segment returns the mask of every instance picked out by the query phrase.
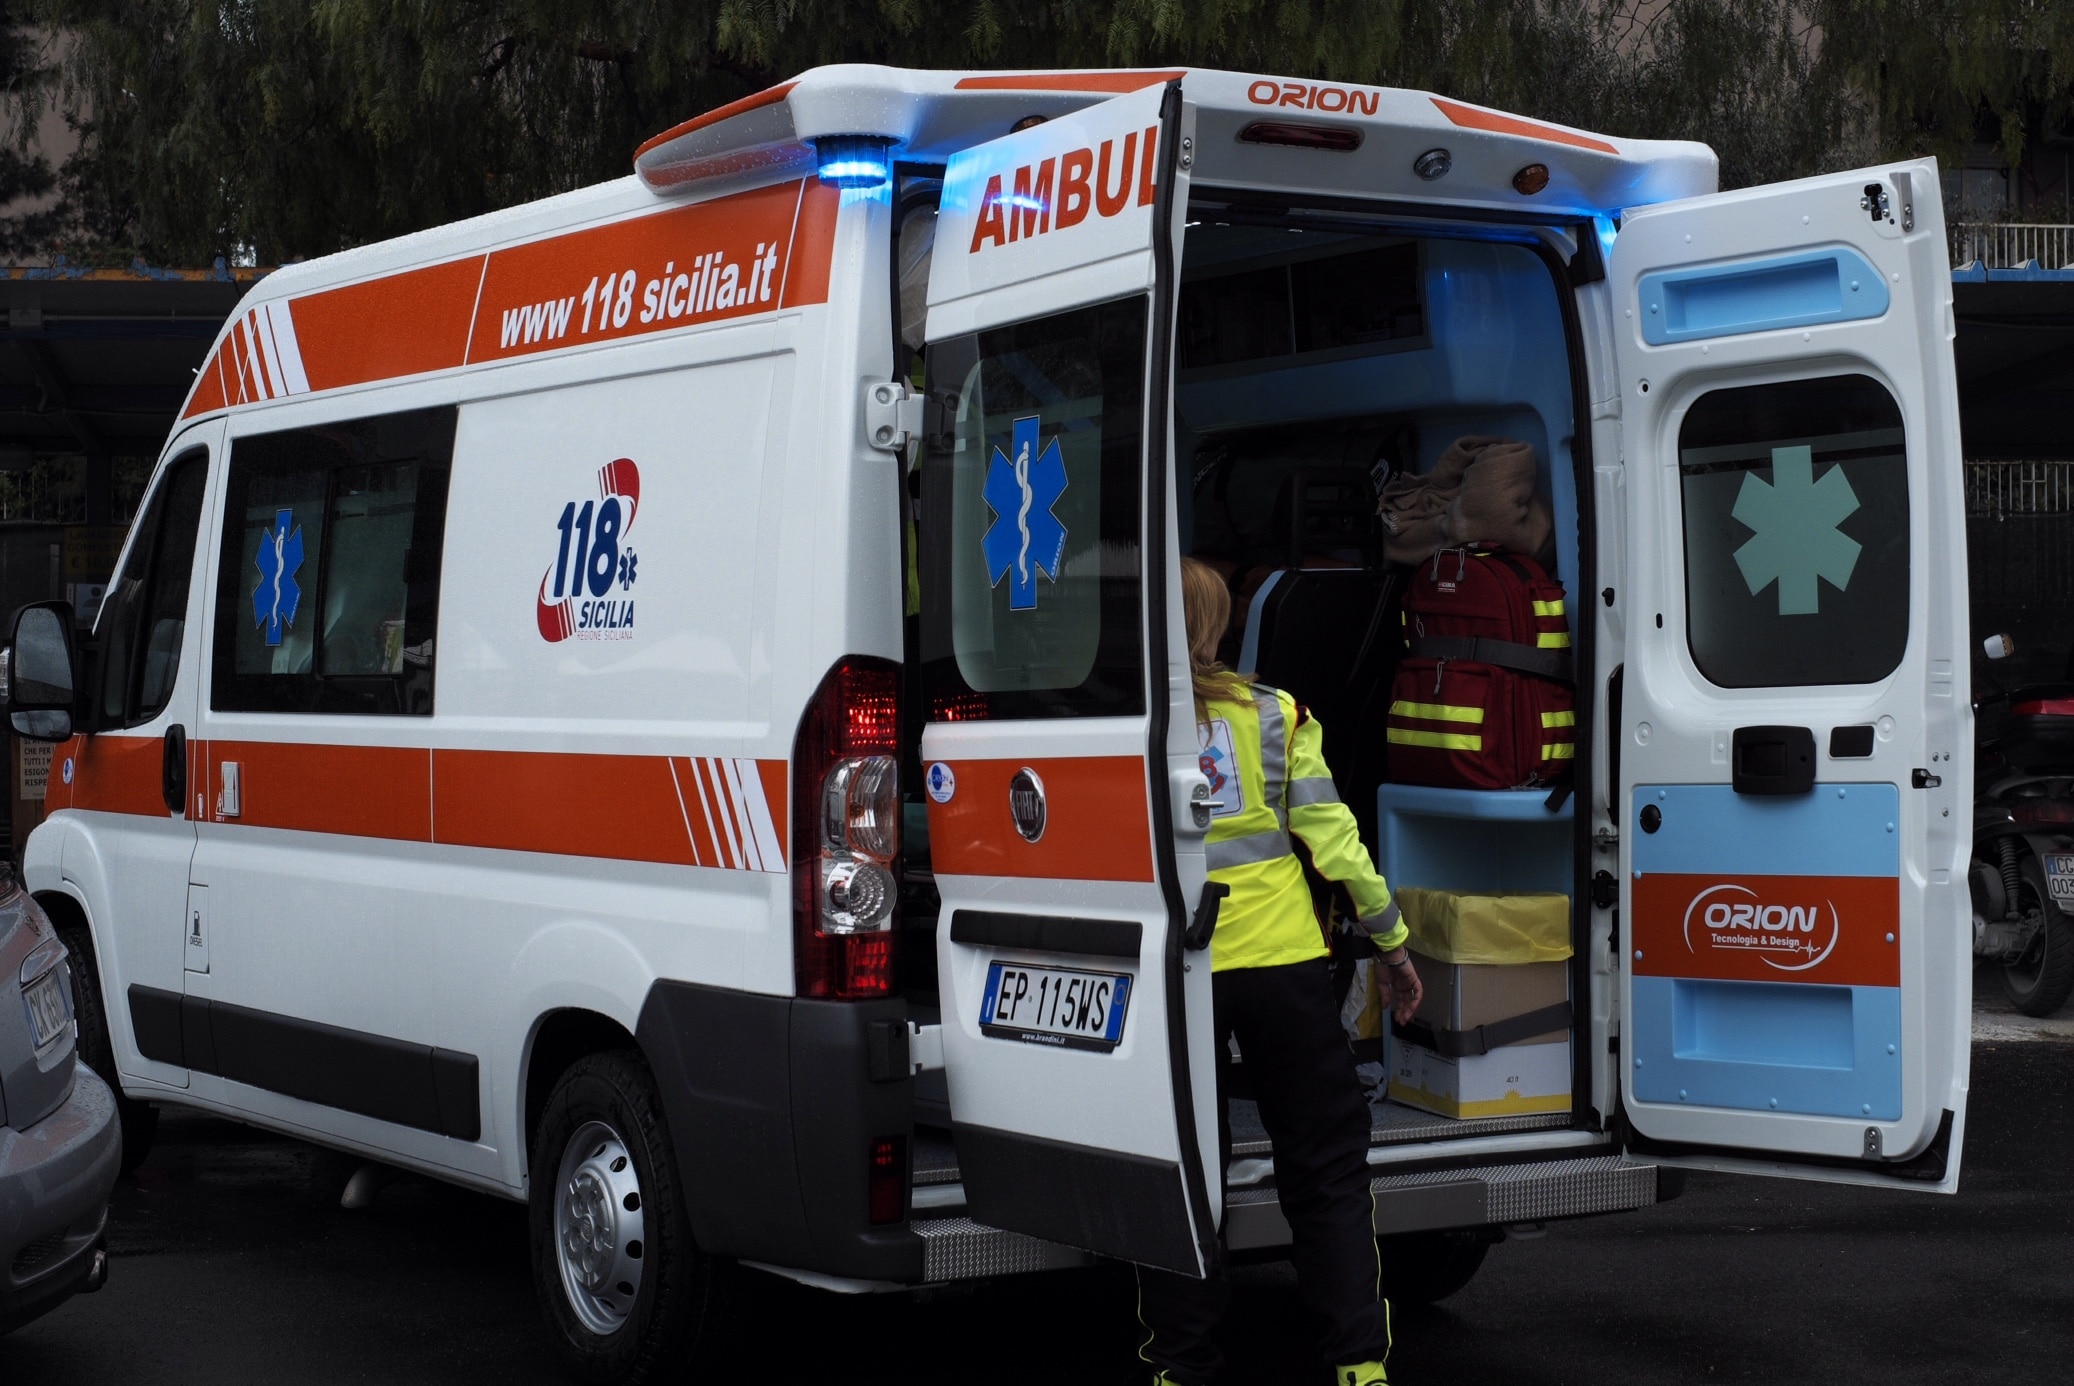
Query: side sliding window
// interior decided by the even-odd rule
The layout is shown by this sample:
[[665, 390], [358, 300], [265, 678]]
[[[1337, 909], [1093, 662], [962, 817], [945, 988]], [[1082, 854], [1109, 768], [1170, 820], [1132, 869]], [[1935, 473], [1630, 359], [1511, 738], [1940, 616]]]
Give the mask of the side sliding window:
[[104, 728], [134, 727], [150, 722], [164, 710], [174, 689], [183, 642], [207, 473], [207, 452], [197, 449], [179, 455], [168, 465], [135, 525], [123, 568], [111, 584], [96, 619], [95, 634], [99, 651], [96, 724]]
[[436, 632], [445, 514], [457, 409], [446, 407], [238, 438], [230, 446], [214, 639], [211, 707], [217, 710], [430, 715], [434, 706]]

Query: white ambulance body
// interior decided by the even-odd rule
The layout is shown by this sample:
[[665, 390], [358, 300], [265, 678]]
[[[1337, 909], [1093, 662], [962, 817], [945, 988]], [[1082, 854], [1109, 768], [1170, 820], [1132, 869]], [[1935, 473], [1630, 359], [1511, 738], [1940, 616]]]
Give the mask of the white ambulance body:
[[[1352, 471], [1424, 469], [1459, 434], [1505, 434], [1535, 445], [1567, 593], [1578, 705], [1573, 796], [1357, 786], [1394, 884], [1562, 890], [1575, 904], [1567, 1086], [1553, 1107], [1452, 1120], [1383, 1106], [1373, 1142], [1378, 1234], [1449, 1233], [1478, 1256], [1500, 1227], [1648, 1205], [1674, 1165], [1946, 1191], [1956, 1188], [1968, 1071], [1966, 596], [1950, 295], [1935, 169], [1927, 161], [1720, 194], [1707, 148], [1585, 135], [1421, 94], [1200, 71], [965, 74], [833, 66], [701, 117], [648, 143], [628, 179], [277, 271], [253, 288], [198, 376], [87, 647], [26, 878], [56, 919], [90, 931], [113, 1066], [129, 1099], [204, 1109], [534, 1204], [539, 1276], [573, 1360], [606, 1377], [683, 1324], [688, 1268], [734, 1258], [842, 1289], [893, 1288], [1118, 1258], [1184, 1270], [1287, 1244], [1263, 1137], [1237, 1110], [1228, 1195], [1219, 1171], [1203, 840], [1208, 818], [1182, 638], [1177, 561], [1214, 547], [1331, 586], [1348, 572], [1271, 440], [1345, 435]], [[1369, 612], [1358, 607], [1306, 649], [1353, 678]], [[1266, 677], [1294, 600], [1249, 610], [1248, 655]], [[1001, 971], [1070, 1003], [1012, 1019]], [[1336, 768], [1384, 735], [1324, 717]]]

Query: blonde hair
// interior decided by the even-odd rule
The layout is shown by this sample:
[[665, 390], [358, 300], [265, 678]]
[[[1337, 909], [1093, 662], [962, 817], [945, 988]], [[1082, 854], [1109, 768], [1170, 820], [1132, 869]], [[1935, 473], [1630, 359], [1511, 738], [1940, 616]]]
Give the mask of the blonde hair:
[[1198, 719], [1203, 718], [1205, 699], [1231, 695], [1235, 687], [1250, 683], [1250, 679], [1228, 669], [1217, 660], [1218, 648], [1229, 626], [1232, 610], [1231, 593], [1222, 576], [1207, 564], [1190, 556], [1181, 559], [1182, 600]]

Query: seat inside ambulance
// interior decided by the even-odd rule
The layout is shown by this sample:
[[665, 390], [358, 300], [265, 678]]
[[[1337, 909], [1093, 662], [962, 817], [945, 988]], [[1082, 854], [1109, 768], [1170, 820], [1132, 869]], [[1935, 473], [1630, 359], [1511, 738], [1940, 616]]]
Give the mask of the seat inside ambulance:
[[[1227, 665], [1290, 693], [1319, 720], [1337, 788], [1395, 890], [1571, 893], [1573, 855], [1570, 801], [1545, 789], [1499, 793], [1392, 783], [1386, 726], [1393, 676], [1406, 647], [1400, 605], [1413, 567], [1377, 512], [1381, 495], [1429, 472], [1458, 439], [1509, 439], [1532, 448], [1535, 501], [1553, 525], [1531, 555], [1574, 594], [1577, 550], [1572, 359], [1553, 266], [1534, 241], [1309, 229], [1194, 212], [1185, 243], [1176, 344], [1177, 486], [1183, 549], [1223, 573], [1233, 593], [1233, 619], [1220, 650]], [[1365, 1067], [1379, 1143], [1568, 1123], [1571, 1104], [1524, 1115], [1452, 1120], [1388, 1098], [1379, 1067]], [[1235, 1157], [1266, 1152], [1239, 1064], [1232, 1106]], [[1356, 1044], [1357, 1056], [1381, 1066], [1381, 1039]]]
[[[1394, 480], [1426, 474], [1459, 438], [1509, 438], [1532, 448], [1535, 499], [1554, 532], [1533, 556], [1574, 594], [1577, 554], [1572, 351], [1557, 286], [1562, 262], [1524, 230], [1406, 234], [1392, 229], [1294, 229], [1275, 217], [1223, 216], [1192, 209], [1184, 250], [1176, 345], [1175, 456], [1181, 549], [1222, 572], [1233, 591], [1233, 619], [1221, 649], [1226, 664], [1291, 693], [1320, 721], [1337, 788], [1391, 885], [1459, 892], [1572, 892], [1572, 803], [1544, 788], [1506, 794], [1391, 783], [1386, 723], [1393, 675], [1405, 649], [1399, 610], [1411, 564], [1390, 562], [1378, 501]], [[1568, 1125], [1575, 1049], [1565, 1023], [1531, 1040], [1561, 1042], [1560, 1099], [1548, 1092], [1531, 1113], [1453, 1118], [1391, 1099], [1385, 1037], [1355, 1041], [1379, 1145]], [[896, 207], [895, 295], [901, 372], [919, 374], [936, 187], [913, 185]], [[909, 896], [901, 944], [909, 998], [925, 1012], [935, 1005], [934, 911], [911, 890], [927, 873], [926, 820], [917, 804], [908, 815]], [[1229, 1098], [1235, 1160], [1269, 1153], [1238, 1057]], [[916, 1181], [954, 1177], [955, 1159], [947, 1140], [917, 1132]], [[917, 1121], [949, 1125], [940, 1073], [917, 1082]], [[1351, 988], [1351, 962], [1341, 963], [1335, 981]]]

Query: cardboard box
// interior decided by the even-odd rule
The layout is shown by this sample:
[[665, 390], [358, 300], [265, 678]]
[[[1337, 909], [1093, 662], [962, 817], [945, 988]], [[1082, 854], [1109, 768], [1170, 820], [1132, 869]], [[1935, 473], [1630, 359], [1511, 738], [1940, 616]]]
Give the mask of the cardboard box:
[[[1397, 1034], [1390, 1047], [1390, 1098], [1440, 1115], [1463, 1118], [1560, 1112], [1571, 1108], [1570, 1036], [1568, 1026], [1561, 1026], [1478, 1054], [1450, 1057]], [[1437, 1030], [1468, 1031], [1569, 1000], [1568, 961], [1497, 965], [1443, 963], [1416, 953], [1412, 954], [1426, 992], [1416, 1018]]]

